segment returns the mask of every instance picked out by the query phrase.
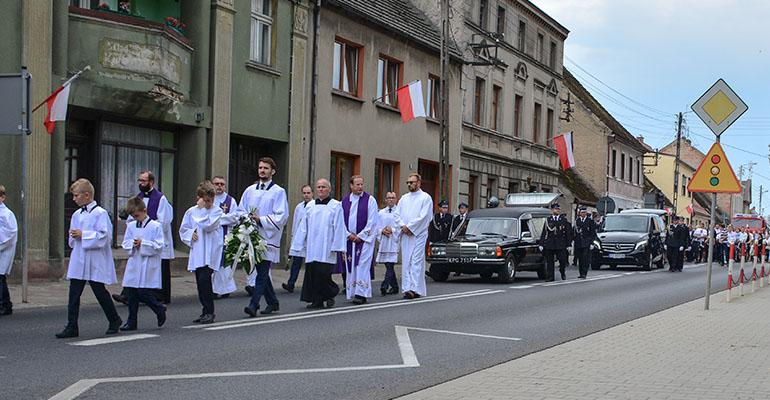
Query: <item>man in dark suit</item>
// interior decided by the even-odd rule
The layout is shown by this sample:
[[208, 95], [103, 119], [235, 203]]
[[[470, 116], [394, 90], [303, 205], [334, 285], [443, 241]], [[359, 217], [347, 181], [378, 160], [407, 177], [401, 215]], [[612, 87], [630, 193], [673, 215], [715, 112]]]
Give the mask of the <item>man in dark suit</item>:
[[539, 248], [543, 253], [545, 260], [546, 268], [547, 282], [554, 281], [555, 257], [559, 260], [559, 268], [562, 280], [566, 280], [565, 268], [568, 264], [568, 256], [567, 249], [570, 245], [572, 241], [572, 226], [562, 214], [558, 203], [552, 203], [551, 208], [552, 216], [548, 218], [544, 224], [539, 244]]
[[592, 218], [589, 217], [586, 208], [581, 206], [579, 209], [579, 215], [575, 222], [574, 233], [574, 257], [577, 262], [579, 270], [579, 279], [585, 279], [587, 275], [591, 261], [591, 248], [596, 237], [596, 226]]
[[439, 212], [434, 215], [432, 222], [429, 226], [429, 242], [431, 243], [445, 241], [449, 238], [450, 228], [452, 221], [452, 215], [448, 211], [448, 202], [442, 199], [439, 203]]
[[467, 218], [468, 206], [465, 202], [461, 202], [458, 207], [459, 214], [454, 217], [450, 226], [450, 237], [456, 236], [461, 233], [468, 219]]
[[672, 237], [669, 246], [671, 253], [672, 260], [669, 272], [681, 272], [683, 269], [684, 258], [686, 249], [689, 247], [689, 229], [682, 221], [681, 217], [674, 216], [675, 225], [671, 233]]

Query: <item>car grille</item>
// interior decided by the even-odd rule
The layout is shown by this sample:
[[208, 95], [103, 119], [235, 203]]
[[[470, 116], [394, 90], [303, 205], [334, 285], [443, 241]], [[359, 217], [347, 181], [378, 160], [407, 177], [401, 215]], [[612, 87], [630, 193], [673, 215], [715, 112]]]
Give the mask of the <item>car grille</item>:
[[634, 249], [635, 245], [634, 243], [602, 243], [602, 249], [609, 253], [629, 253]]
[[477, 244], [455, 244], [453, 245], [448, 245], [446, 249], [447, 257], [477, 257]]

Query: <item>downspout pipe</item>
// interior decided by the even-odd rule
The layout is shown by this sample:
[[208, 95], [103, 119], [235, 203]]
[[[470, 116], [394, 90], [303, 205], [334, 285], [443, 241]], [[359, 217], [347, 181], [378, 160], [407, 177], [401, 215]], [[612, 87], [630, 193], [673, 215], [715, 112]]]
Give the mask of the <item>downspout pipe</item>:
[[309, 148], [308, 161], [308, 177], [307, 182], [313, 182], [315, 175], [315, 149], [316, 145], [315, 140], [317, 132], [317, 104], [318, 82], [318, 58], [319, 48], [320, 26], [320, 20], [321, 0], [315, 0], [314, 15], [313, 40], [312, 61], [311, 96], [310, 125], [310, 131], [308, 139]]

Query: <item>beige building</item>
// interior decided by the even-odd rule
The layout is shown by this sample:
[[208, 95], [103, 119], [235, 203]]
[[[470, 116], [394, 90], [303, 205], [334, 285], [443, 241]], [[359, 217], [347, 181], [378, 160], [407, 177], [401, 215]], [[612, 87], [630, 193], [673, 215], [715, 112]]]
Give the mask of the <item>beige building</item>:
[[690, 180], [693, 176], [696, 168], [684, 160], [680, 160], [679, 165], [679, 172], [681, 176], [675, 189], [674, 184], [675, 156], [667, 153], [659, 152], [657, 155], [657, 162], [653, 165], [647, 167], [646, 174], [647, 178], [659, 188], [668, 199], [673, 199], [674, 189], [677, 190], [677, 195], [678, 199], [676, 207], [675, 214], [684, 217], [688, 224], [691, 220], [691, 216], [687, 209], [694, 202], [692, 193], [687, 190], [687, 186]]

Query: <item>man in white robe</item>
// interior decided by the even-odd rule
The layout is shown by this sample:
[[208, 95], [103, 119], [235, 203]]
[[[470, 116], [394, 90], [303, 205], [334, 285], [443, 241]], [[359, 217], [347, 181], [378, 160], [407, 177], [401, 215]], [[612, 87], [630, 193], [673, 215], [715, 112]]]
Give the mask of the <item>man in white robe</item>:
[[245, 190], [240, 203], [241, 212], [249, 215], [257, 224], [259, 228], [259, 233], [266, 243], [267, 250], [262, 256], [262, 261], [255, 266], [254, 287], [249, 305], [244, 308], [244, 312], [251, 317], [256, 317], [260, 304], [260, 298], [264, 295], [267, 304], [260, 314], [270, 314], [279, 310], [279, 303], [275, 293], [269, 272], [272, 264], [280, 261], [280, 242], [284, 227], [288, 220], [289, 214], [287, 198], [285, 190], [273, 181], [273, 177], [276, 172], [276, 165], [273, 159], [269, 157], [264, 157], [259, 160], [258, 167], [259, 181]]
[[[296, 251], [290, 249], [289, 254], [291, 261], [290, 275], [287, 283], [282, 283], [282, 288], [288, 292], [293, 293], [300, 269], [305, 259], [305, 249], [303, 248]], [[296, 235], [297, 231], [308, 206], [313, 199], [312, 187], [309, 185], [304, 185], [301, 189], [303, 200], [295, 206], [293, 217], [292, 235]]]
[[[222, 211], [222, 216], [219, 220], [223, 230], [223, 237], [225, 237], [230, 229], [238, 223], [239, 215], [237, 204], [234, 198], [226, 192], [226, 181], [223, 176], [216, 176], [211, 179], [216, 191], [214, 205], [219, 207]], [[229, 297], [230, 293], [234, 292], [237, 288], [234, 277], [235, 268], [230, 265], [224, 265], [224, 257], [223, 255], [220, 269], [213, 274], [212, 279], [213, 290], [216, 298], [220, 297], [224, 298]]]
[[343, 216], [348, 233], [346, 247], [347, 257], [338, 260], [346, 272], [346, 295], [348, 300], [352, 300], [353, 304], [365, 304], [372, 295], [371, 282], [372, 261], [374, 253], [378, 212], [376, 199], [363, 190], [365, 180], [359, 175], [353, 175], [350, 180], [350, 194], [342, 199], [341, 203], [343, 211]]
[[398, 219], [395, 206], [397, 198], [395, 192], [387, 192], [385, 199], [386, 207], [379, 211], [379, 218], [377, 232], [377, 237], [379, 244], [376, 261], [385, 265], [386, 269], [385, 275], [382, 283], [380, 287], [380, 291], [383, 296], [390, 294], [395, 294], [399, 293], [399, 286], [395, 271], [394, 266], [398, 259], [399, 250], [400, 230], [397, 226]]
[[147, 214], [146, 206], [141, 199], [135, 197], [130, 199], [127, 204], [127, 212], [135, 219], [128, 223], [123, 242], [122, 247], [129, 255], [124, 273], [122, 285], [127, 292], [129, 314], [125, 324], [120, 328], [123, 332], [137, 330], [138, 320], [137, 316], [140, 301], [145, 302], [156, 315], [158, 328], [162, 326], [166, 319], [166, 307], [160, 303], [149, 289], [159, 289], [162, 283], [161, 255], [164, 244], [163, 229], [160, 223], [149, 218]]
[[428, 235], [428, 227], [432, 217], [433, 203], [431, 196], [421, 190], [421, 178], [419, 174], [413, 173], [408, 176], [407, 182], [409, 193], [402, 196], [398, 203], [397, 210], [401, 234], [402, 268], [402, 285], [401, 289], [407, 299], [419, 298], [426, 295], [425, 270], [425, 252]]
[[179, 230], [180, 238], [190, 249], [188, 261], [188, 271], [195, 273], [196, 282], [199, 300], [202, 306], [202, 313], [193, 323], [208, 324], [213, 323], [215, 317], [214, 313], [213, 290], [211, 278], [213, 273], [220, 268], [223, 246], [223, 238], [220, 220], [222, 213], [222, 209], [214, 205], [215, 190], [210, 181], [205, 181], [198, 185], [197, 192], [198, 199], [196, 204], [188, 209], [185, 213]]
[[306, 252], [306, 266], [301, 296], [301, 301], [310, 303], [307, 308], [315, 309], [333, 307], [335, 303], [334, 298], [339, 292], [339, 288], [332, 278], [332, 271], [340, 254], [344, 257], [346, 249], [346, 239], [348, 235], [344, 222], [341, 203], [330, 197], [330, 182], [325, 179], [319, 179], [316, 183], [316, 200], [310, 204], [292, 240], [291, 250], [298, 251], [304, 247]]
[[7, 277], [10, 273], [13, 265], [18, 234], [18, 228], [17, 221], [14, 214], [4, 203], [6, 199], [6, 190], [4, 186], [0, 184], [0, 316], [12, 314], [12, 304], [7, 283]]
[[81, 208], [73, 214], [70, 224], [68, 244], [72, 248], [66, 277], [70, 281], [68, 305], [68, 322], [64, 330], [56, 334], [56, 338], [70, 338], [79, 336], [78, 323], [80, 300], [85, 284], [89, 284], [109, 323], [109, 327], [105, 334], [114, 334], [119, 332], [122, 321], [105, 286], [116, 283], [117, 279], [111, 244], [113, 229], [108, 213], [93, 200], [94, 192], [93, 186], [87, 179], [78, 179], [70, 187], [74, 202]]

